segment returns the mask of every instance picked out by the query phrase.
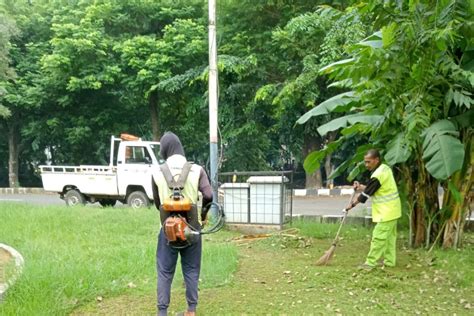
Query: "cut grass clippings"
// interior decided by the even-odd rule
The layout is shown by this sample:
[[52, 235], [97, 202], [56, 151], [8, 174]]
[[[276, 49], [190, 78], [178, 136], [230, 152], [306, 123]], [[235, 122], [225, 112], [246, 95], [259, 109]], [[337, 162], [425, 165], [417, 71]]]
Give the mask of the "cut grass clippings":
[[[337, 224], [320, 224], [300, 220], [292, 225], [300, 232], [288, 234], [276, 234], [264, 239], [246, 242], [233, 242], [235, 235], [225, 231], [205, 237], [198, 311], [200, 315], [287, 315], [354, 314], [367, 315], [390, 314], [448, 314], [471, 315], [474, 299], [473, 277], [474, 261], [474, 246], [467, 241], [465, 249], [448, 251], [436, 250], [429, 255], [423, 250], [405, 249], [405, 233], [400, 233], [397, 268], [376, 269], [370, 272], [356, 270], [356, 266], [363, 262], [369, 246], [371, 229], [362, 227], [346, 225], [330, 267], [317, 267], [313, 264], [328, 248], [337, 229]], [[68, 315], [71, 311], [75, 315], [156, 315], [155, 251], [158, 216], [155, 210], [103, 209], [50, 207], [46, 208], [14, 205], [2, 204], [0, 228], [1, 240], [14, 246], [26, 257], [24, 274], [12, 288], [0, 308], [1, 315]], [[185, 309], [185, 296], [181, 274], [178, 269], [174, 282], [170, 315]], [[466, 233], [466, 240], [472, 239], [472, 235]]]

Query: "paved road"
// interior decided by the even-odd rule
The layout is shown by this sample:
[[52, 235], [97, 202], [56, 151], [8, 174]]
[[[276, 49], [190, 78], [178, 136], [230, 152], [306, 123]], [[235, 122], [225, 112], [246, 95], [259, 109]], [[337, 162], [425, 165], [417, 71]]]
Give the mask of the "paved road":
[[[341, 214], [341, 210], [345, 207], [348, 202], [349, 196], [336, 196], [332, 197], [293, 197], [293, 214], [308, 215], [330, 215]], [[18, 202], [29, 203], [39, 205], [63, 205], [66, 203], [58, 197], [60, 196], [56, 194], [0, 194], [0, 203], [5, 202]], [[93, 204], [88, 204], [92, 207], [100, 207], [98, 203]], [[123, 207], [122, 203], [118, 202], [116, 207]], [[361, 206], [358, 206], [357, 209], [365, 209]]]
[[64, 201], [59, 198], [59, 195], [55, 194], [0, 194], [0, 202], [24, 202], [33, 204], [44, 205], [51, 205], [64, 204]]
[[[293, 214], [306, 215], [342, 215], [342, 210], [349, 202], [350, 196], [334, 196], [332, 197], [293, 197]], [[370, 207], [370, 202], [365, 205], [358, 205], [351, 213], [355, 215], [364, 216], [367, 207]]]
[[[2, 202], [13, 202], [26, 203], [40, 205], [65, 205], [64, 200], [60, 199], [59, 194], [48, 193], [44, 194], [4, 194], [0, 193], [0, 206]], [[87, 204], [88, 206], [93, 207], [100, 207], [99, 203], [92, 204]], [[123, 207], [123, 204], [121, 202], [117, 202], [116, 207]]]

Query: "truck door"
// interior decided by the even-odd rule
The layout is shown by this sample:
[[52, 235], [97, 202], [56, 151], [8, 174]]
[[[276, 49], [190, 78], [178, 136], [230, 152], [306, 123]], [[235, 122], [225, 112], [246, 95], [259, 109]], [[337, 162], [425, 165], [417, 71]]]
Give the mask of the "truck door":
[[144, 188], [150, 198], [151, 189], [152, 159], [147, 147], [143, 145], [128, 145], [123, 146], [119, 152], [119, 157], [121, 157], [117, 162], [118, 187], [120, 196], [125, 196], [128, 185], [140, 186]]

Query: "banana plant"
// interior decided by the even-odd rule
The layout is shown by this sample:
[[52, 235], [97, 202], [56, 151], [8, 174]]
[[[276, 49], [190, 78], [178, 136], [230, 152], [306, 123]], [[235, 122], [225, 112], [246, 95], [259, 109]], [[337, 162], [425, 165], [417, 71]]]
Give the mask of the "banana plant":
[[[377, 17], [373, 23], [380, 26], [380, 30], [348, 48], [351, 57], [322, 67], [318, 75], [328, 76], [335, 81], [332, 86], [343, 87], [349, 90], [319, 104], [299, 118], [297, 124], [303, 124], [320, 115], [342, 111], [345, 115], [318, 127], [320, 135], [339, 130], [340, 138], [320, 151], [309, 155], [305, 162], [305, 168], [311, 170], [318, 167], [325, 155], [336, 151], [338, 147], [356, 135], [365, 135], [370, 146], [377, 147], [382, 151], [386, 163], [405, 172], [400, 172], [402, 179], [413, 184], [406, 186], [412, 191], [402, 195], [411, 200], [403, 204], [412, 206], [404, 212], [411, 218], [414, 246], [429, 245], [442, 233], [444, 247], [458, 246], [467, 209], [468, 189], [473, 184], [472, 167], [472, 106], [474, 102], [472, 95], [474, 80], [472, 57], [468, 36], [473, 31], [467, 17], [473, 15], [472, 9], [462, 2], [444, 1], [435, 6], [431, 1], [418, 1], [408, 5], [403, 2], [379, 4], [375, 1], [370, 1], [366, 4], [351, 8]], [[332, 176], [338, 175], [346, 168], [352, 169], [348, 179], [353, 180], [364, 169], [360, 163], [366, 145], [359, 148], [354, 156], [335, 170]], [[438, 205], [438, 184], [445, 188], [445, 204]], [[439, 232], [441, 226], [445, 231]]]

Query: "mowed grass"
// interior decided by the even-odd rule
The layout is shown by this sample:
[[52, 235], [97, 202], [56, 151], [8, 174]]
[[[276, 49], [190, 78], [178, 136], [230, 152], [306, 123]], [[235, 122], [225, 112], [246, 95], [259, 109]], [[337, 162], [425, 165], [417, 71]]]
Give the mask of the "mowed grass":
[[[358, 271], [356, 266], [363, 262], [369, 246], [371, 227], [344, 226], [341, 241], [329, 266], [319, 268], [313, 264], [328, 248], [337, 229], [336, 224], [319, 224], [308, 221], [296, 221], [290, 228], [297, 228], [259, 241], [234, 240], [236, 234], [225, 231], [205, 237], [198, 311], [200, 315], [323, 315], [327, 314], [356, 315], [415, 315], [472, 315], [474, 303], [474, 235], [466, 234], [465, 249], [449, 251], [437, 250], [430, 254], [423, 250], [406, 249], [406, 232], [399, 233], [398, 267], [365, 272]], [[139, 211], [119, 209], [49, 207], [45, 208], [14, 204], [0, 204], [0, 240], [17, 248], [25, 257], [27, 264], [23, 275], [0, 306], [0, 315], [156, 315], [155, 247], [158, 228], [158, 215], [154, 209]], [[185, 294], [181, 274], [178, 267], [173, 289], [170, 315], [185, 309]]]
[[[429, 254], [423, 249], [414, 250], [406, 248], [406, 232], [399, 232], [398, 264], [396, 268], [377, 269], [371, 272], [359, 271], [356, 266], [363, 262], [369, 248], [371, 228], [347, 225], [342, 232], [343, 237], [329, 266], [321, 267], [313, 265], [329, 246], [339, 225], [333, 224], [320, 224], [309, 221], [296, 221], [290, 228], [297, 228], [297, 232], [290, 230], [259, 241], [231, 240], [238, 248], [239, 264], [232, 282], [221, 287], [200, 289], [199, 315], [418, 315], [472, 315], [474, 302], [474, 259], [473, 234], [467, 234], [465, 249], [445, 251], [438, 249]], [[102, 302], [94, 302], [75, 311], [73, 315], [154, 315], [155, 294], [143, 295], [131, 292]], [[178, 286], [173, 292], [170, 315], [185, 309], [184, 289]]]
[[[79, 306], [89, 302], [108, 298], [129, 292], [146, 294], [155, 293], [156, 284], [155, 257], [157, 235], [160, 227], [158, 212], [153, 208], [138, 211], [126, 208], [104, 208], [52, 206], [42, 207], [23, 204], [0, 203], [0, 241], [16, 248], [25, 257], [25, 266], [22, 275], [9, 291], [0, 307], [0, 315], [67, 315]], [[237, 266], [237, 250], [233, 245], [211, 240], [203, 250], [202, 288], [219, 286], [228, 283]], [[175, 286], [179, 287], [183, 277], [177, 272]], [[220, 236], [225, 239], [225, 233]]]

